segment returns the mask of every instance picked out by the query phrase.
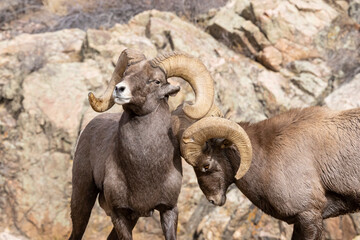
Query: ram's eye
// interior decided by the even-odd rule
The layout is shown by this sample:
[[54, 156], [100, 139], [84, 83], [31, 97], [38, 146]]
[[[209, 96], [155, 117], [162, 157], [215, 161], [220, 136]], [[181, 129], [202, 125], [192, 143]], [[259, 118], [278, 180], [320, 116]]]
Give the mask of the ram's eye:
[[157, 84], [158, 85], [162, 82], [159, 80], [149, 79], [147, 82], [148, 84], [153, 83]]
[[210, 164], [207, 164], [203, 166], [203, 168], [205, 172], [209, 170]]

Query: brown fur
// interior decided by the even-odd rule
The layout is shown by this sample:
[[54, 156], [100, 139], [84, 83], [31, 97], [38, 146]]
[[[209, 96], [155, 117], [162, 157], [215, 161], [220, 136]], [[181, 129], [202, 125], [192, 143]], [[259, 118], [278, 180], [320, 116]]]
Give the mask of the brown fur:
[[132, 95], [131, 101], [123, 106], [124, 114], [102, 114], [91, 121], [82, 132], [77, 145], [73, 167], [73, 189], [71, 201], [71, 213], [73, 229], [70, 239], [81, 239], [87, 225], [93, 205], [98, 195], [101, 206], [111, 218], [114, 226], [107, 239], [132, 239], [132, 230], [139, 217], [151, 215], [155, 209], [160, 211], [162, 229], [166, 239], [176, 239], [177, 219], [178, 215], [177, 202], [182, 180], [182, 169], [178, 143], [171, 130], [171, 117], [167, 100], [169, 95], [178, 92], [180, 88], [170, 85], [167, 81], [164, 73], [158, 68], [153, 68], [148, 61], [142, 61], [128, 66], [121, 81], [127, 82], [130, 87]]
[[[224, 204], [226, 199], [226, 191], [231, 183], [235, 183], [240, 190], [258, 207], [266, 213], [278, 219], [294, 224], [293, 239], [320, 239], [322, 234], [322, 220], [327, 218], [358, 211], [360, 206], [360, 109], [355, 109], [344, 111], [333, 111], [323, 107], [313, 107], [302, 109], [295, 109], [255, 124], [240, 123], [249, 136], [253, 149], [253, 157], [251, 167], [242, 179], [236, 181], [234, 177], [241, 160], [237, 151], [233, 146], [222, 149], [223, 140], [209, 140], [199, 163], [199, 168], [195, 168], [200, 187], [209, 200], [218, 205]], [[210, 163], [209, 171], [202, 172], [200, 167]]]

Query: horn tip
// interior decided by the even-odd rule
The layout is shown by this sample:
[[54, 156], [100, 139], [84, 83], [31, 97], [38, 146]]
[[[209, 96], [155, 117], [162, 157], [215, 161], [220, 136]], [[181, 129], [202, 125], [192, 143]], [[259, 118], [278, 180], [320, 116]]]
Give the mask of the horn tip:
[[242, 171], [238, 171], [235, 176], [235, 179], [238, 180], [242, 178], [242, 176], [243, 178], [246, 173], [247, 173], [248, 169], [245, 170], [244, 168]]
[[90, 93], [89, 91], [88, 96], [89, 101], [93, 101], [95, 97], [93, 93], [91, 91]]
[[235, 175], [235, 179], [238, 180], [242, 178], [244, 174], [242, 173], [238, 173]]
[[89, 92], [88, 95], [88, 100], [90, 104], [90, 105], [94, 111], [98, 112], [102, 112], [99, 108], [97, 103], [98, 101], [98, 100], [92, 92]]
[[97, 99], [96, 99], [95, 95], [91, 92], [89, 92], [88, 95], [88, 100], [91, 106], [93, 106], [95, 103]]

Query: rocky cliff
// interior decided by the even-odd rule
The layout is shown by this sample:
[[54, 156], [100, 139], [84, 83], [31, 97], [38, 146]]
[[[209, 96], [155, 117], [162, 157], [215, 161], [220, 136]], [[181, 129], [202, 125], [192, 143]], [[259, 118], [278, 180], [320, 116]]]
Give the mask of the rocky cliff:
[[[159, 53], [175, 50], [186, 52], [201, 59], [214, 77], [216, 89], [216, 101], [223, 111], [232, 114], [232, 119], [238, 121], [257, 121], [294, 107], [304, 107], [314, 105], [324, 105], [336, 109], [360, 107], [360, 2], [356, 0], [345, 1], [333, 0], [296, 1], [292, 0], [231, 0], [223, 7], [198, 16], [196, 25], [172, 13], [153, 10], [143, 12], [133, 17], [125, 24], [118, 24], [108, 29], [66, 29], [38, 34], [22, 34], [0, 42], [0, 239], [63, 239], [69, 236], [71, 228], [70, 219], [71, 171], [74, 145], [80, 131], [97, 114], [90, 109], [87, 100], [87, 91], [102, 92], [111, 75], [114, 64], [121, 51], [126, 48], [140, 49], [150, 59]], [[210, 205], [199, 190], [192, 168], [184, 162], [183, 185], [179, 201], [179, 239], [290, 239], [293, 228], [264, 214], [254, 206], [234, 187], [230, 188], [226, 205], [218, 208]], [[326, 239], [351, 239], [360, 234], [360, 213], [326, 220]], [[112, 227], [109, 219], [97, 205], [93, 211], [84, 239], [105, 239]], [[163, 239], [158, 214], [152, 217], [140, 219], [134, 231], [134, 239]], [[181, 101], [193, 99], [190, 87], [180, 79], [170, 79], [175, 84], [179, 84], [183, 90], [169, 104], [174, 109]], [[122, 111], [121, 107], [114, 107], [111, 111]]]

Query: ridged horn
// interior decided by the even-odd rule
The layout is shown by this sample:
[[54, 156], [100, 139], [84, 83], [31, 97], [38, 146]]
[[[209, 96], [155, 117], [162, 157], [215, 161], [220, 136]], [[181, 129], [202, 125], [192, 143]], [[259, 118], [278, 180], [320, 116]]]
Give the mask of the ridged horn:
[[214, 102], [211, 108], [208, 112], [205, 117], [224, 117], [223, 113], [222, 112], [219, 108]]
[[167, 78], [174, 77], [181, 77], [190, 84], [195, 93], [195, 102], [193, 105], [185, 104], [183, 108], [185, 114], [190, 118], [195, 119], [199, 119], [203, 117], [207, 114], [211, 107], [213, 103], [214, 95], [214, 83], [212, 78], [210, 74], [207, 69], [201, 61], [195, 58], [183, 53], [173, 52], [173, 53], [161, 55], [150, 62], [153, 67], [160, 67], [166, 74]]
[[202, 153], [202, 148], [206, 141], [212, 138], [223, 138], [232, 142], [236, 147], [241, 157], [241, 163], [235, 176], [236, 179], [243, 177], [250, 167], [252, 159], [252, 148], [250, 140], [248, 136], [241, 126], [236, 123], [226, 119], [218, 117], [206, 117], [193, 124], [185, 130], [182, 136], [181, 147], [181, 151], [182, 155], [189, 164], [193, 166], [197, 166], [197, 160]]
[[114, 101], [112, 96], [114, 88], [115, 88], [116, 84], [120, 82], [125, 71], [128, 65], [131, 65], [146, 59], [144, 55], [139, 52], [135, 50], [126, 49], [122, 51], [119, 57], [110, 81], [106, 90], [101, 97], [97, 98], [92, 92], [89, 92], [88, 97], [89, 102], [94, 111], [103, 112], [108, 110], [114, 105]]
[[[184, 103], [178, 106], [172, 113], [172, 118], [171, 116], [172, 122], [172, 128], [174, 136], [181, 142], [181, 138], [183, 133], [189, 126], [193, 124], [196, 120], [187, 117], [183, 110]], [[221, 110], [217, 107], [218, 106], [214, 103], [208, 113], [207, 113], [205, 117], [223, 117]]]

